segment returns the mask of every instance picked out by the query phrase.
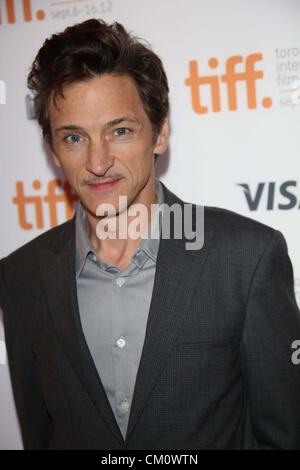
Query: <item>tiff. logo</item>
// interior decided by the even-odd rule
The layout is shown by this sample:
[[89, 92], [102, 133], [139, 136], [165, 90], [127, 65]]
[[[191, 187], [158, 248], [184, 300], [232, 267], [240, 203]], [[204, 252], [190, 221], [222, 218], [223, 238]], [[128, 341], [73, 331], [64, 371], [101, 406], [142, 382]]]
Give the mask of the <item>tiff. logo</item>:
[[[237, 55], [229, 57], [226, 62], [226, 74], [221, 74], [203, 75], [199, 73], [198, 64], [196, 60], [189, 61], [189, 76], [185, 81], [185, 85], [190, 87], [192, 104], [193, 109], [195, 113], [202, 114], [208, 113], [209, 109], [207, 105], [202, 102], [202, 95], [203, 87], [209, 87], [210, 94], [211, 108], [213, 112], [221, 112], [221, 83], [225, 84], [227, 92], [227, 102], [228, 110], [235, 111], [238, 109], [237, 86], [237, 82], [244, 82], [246, 86], [247, 105], [248, 109], [253, 109], [257, 108], [256, 80], [262, 79], [264, 75], [262, 70], [255, 70], [255, 63], [261, 61], [263, 57], [261, 53], [252, 53], [244, 59], [242, 55]], [[208, 60], [208, 65], [210, 69], [215, 70], [219, 64], [218, 58], [213, 57]], [[272, 100], [269, 96], [262, 99], [262, 106], [268, 108], [272, 106]], [[243, 67], [243, 71], [236, 71], [237, 65], [239, 68]]]
[[[43, 196], [37, 194], [33, 195], [25, 195], [24, 184], [21, 180], [16, 182], [16, 194], [12, 202], [17, 206], [19, 222], [20, 227], [25, 230], [40, 229], [45, 228], [44, 215], [44, 205], [48, 205], [50, 223], [50, 227], [54, 227], [58, 225], [58, 204], [64, 204], [66, 219], [72, 218], [74, 210], [73, 209], [73, 202], [77, 201], [78, 197], [73, 193], [68, 183], [66, 182], [62, 183], [59, 179], [49, 180], [47, 187], [47, 193]], [[32, 184], [32, 189], [36, 192], [42, 190], [42, 182], [36, 179]], [[32, 206], [34, 209], [34, 223], [29, 221], [27, 211], [28, 206]], [[57, 189], [63, 190], [57, 193]]]
[[[15, 0], [3, 0], [1, 4], [0, 17], [0, 25], [4, 23], [3, 18], [3, 10], [6, 14], [6, 19], [8, 24], [15, 24], [17, 20], [16, 15], [16, 4]], [[32, 8], [31, 4], [31, 0], [21, 0], [22, 8], [22, 12], [23, 18], [25, 22], [31, 22], [33, 18]], [[45, 19], [45, 11], [40, 9], [35, 12], [35, 18], [40, 21]]]

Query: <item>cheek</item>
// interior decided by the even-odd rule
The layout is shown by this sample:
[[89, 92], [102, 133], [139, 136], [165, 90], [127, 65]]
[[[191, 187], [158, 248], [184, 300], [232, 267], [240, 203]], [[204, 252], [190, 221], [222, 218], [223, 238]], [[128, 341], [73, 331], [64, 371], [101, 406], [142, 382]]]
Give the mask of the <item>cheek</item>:
[[68, 181], [73, 187], [77, 185], [78, 181], [82, 178], [82, 174], [81, 165], [76, 164], [73, 162], [62, 162], [62, 167], [65, 177]]
[[[137, 183], [141, 180], [144, 180], [148, 176], [151, 171], [152, 167], [151, 161], [151, 157], [150, 153], [146, 154], [141, 151], [131, 155], [126, 158], [121, 159], [120, 164], [120, 171], [122, 167], [128, 175], [131, 181]], [[116, 168], [119, 166], [116, 160]]]
[[[137, 142], [133, 145], [129, 145], [121, 154], [119, 151], [119, 158], [123, 163], [127, 167], [134, 171], [140, 170], [147, 170], [151, 165], [154, 158], [153, 152], [153, 148], [143, 142]], [[118, 153], [115, 154], [118, 155]]]

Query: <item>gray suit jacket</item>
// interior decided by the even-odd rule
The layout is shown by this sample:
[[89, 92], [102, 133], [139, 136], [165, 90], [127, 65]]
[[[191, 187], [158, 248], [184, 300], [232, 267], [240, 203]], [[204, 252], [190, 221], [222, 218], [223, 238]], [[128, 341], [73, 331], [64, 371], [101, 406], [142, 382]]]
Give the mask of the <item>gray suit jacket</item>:
[[[25, 449], [238, 449], [250, 448], [269, 449], [300, 449], [300, 367], [292, 364], [292, 342], [300, 337], [300, 317], [293, 290], [293, 274], [284, 239], [280, 232], [247, 218], [222, 209], [205, 207], [205, 240], [203, 250], [185, 251], [185, 239], [161, 240], [153, 292], [142, 355], [136, 380], [126, 440], [122, 437], [86, 343], [80, 323], [76, 291], [75, 264], [74, 219], [47, 232], [0, 261], [0, 303], [4, 313], [6, 341], [13, 387]], [[184, 203], [165, 188], [166, 203]]]

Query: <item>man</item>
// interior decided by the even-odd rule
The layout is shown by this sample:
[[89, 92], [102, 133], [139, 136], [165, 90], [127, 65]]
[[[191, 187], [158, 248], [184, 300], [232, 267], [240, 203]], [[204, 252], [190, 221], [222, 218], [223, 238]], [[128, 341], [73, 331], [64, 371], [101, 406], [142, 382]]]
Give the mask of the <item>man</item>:
[[[225, 210], [206, 207], [203, 249], [186, 249], [186, 236], [162, 237], [159, 210], [149, 213], [150, 208], [177, 205], [184, 210], [184, 203], [155, 178], [155, 159], [165, 151], [168, 141], [168, 85], [161, 61], [151, 50], [126, 32], [122, 25], [90, 20], [71, 27], [46, 41], [34, 61], [27, 83], [35, 95], [35, 110], [44, 135], [51, 148], [55, 163], [63, 168], [66, 178], [80, 198], [80, 204], [74, 218], [30, 242], [1, 261], [1, 303], [4, 313], [6, 339], [13, 387], [25, 449], [300, 449], [300, 370], [291, 360], [293, 340], [300, 338], [300, 318], [293, 291], [293, 273], [283, 236], [272, 228]], [[136, 219], [129, 209], [138, 203], [147, 209], [147, 236], [129, 237], [129, 224]], [[99, 230], [99, 222], [115, 222], [108, 227]], [[124, 238], [119, 235], [125, 221], [128, 229]], [[104, 204], [108, 211], [99, 213], [99, 207]]]

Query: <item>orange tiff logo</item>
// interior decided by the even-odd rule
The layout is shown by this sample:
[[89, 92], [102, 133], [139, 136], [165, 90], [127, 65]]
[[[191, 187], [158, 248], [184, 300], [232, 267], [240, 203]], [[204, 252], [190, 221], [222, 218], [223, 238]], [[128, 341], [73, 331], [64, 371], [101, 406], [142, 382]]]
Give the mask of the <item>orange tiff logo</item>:
[[[72, 191], [71, 188], [67, 182], [62, 183], [59, 179], [49, 180], [47, 187], [47, 194], [43, 196], [37, 195], [25, 195], [24, 186], [23, 182], [19, 181], [16, 182], [16, 195], [12, 201], [17, 206], [18, 212], [19, 223], [22, 229], [26, 230], [30, 230], [34, 228], [39, 229], [45, 229], [44, 216], [45, 205], [48, 206], [49, 218], [51, 227], [54, 227], [58, 225], [58, 204], [64, 204], [66, 220], [69, 220], [74, 215], [73, 203], [79, 199]], [[34, 212], [35, 224], [31, 223], [28, 219], [26, 210], [29, 204], [34, 207]], [[42, 184], [38, 179], [32, 182], [32, 188], [37, 191], [41, 190]], [[58, 188], [62, 189], [61, 193], [55, 192]]]
[[[4, 4], [6, 12], [7, 23], [12, 24], [16, 23], [16, 17], [15, 0], [4, 0], [2, 6]], [[31, 0], [21, 0], [23, 14], [23, 18], [25, 22], [31, 22], [33, 17], [31, 4]], [[45, 14], [44, 10], [36, 10], [35, 15], [36, 19], [41, 20], [45, 19]], [[2, 8], [0, 14], [0, 26], [3, 22], [2, 15]]]
[[[211, 111], [216, 112], [221, 112], [221, 84], [224, 83], [227, 91], [227, 102], [228, 110], [233, 111], [238, 110], [237, 85], [238, 82], [244, 82], [247, 100], [247, 105], [248, 109], [253, 109], [257, 108], [256, 80], [264, 78], [263, 70], [255, 70], [255, 64], [262, 60], [263, 56], [259, 53], [254, 53], [247, 56], [244, 61], [243, 56], [239, 55], [232, 56], [227, 59], [225, 67], [226, 71], [224, 74], [203, 75], [199, 73], [198, 64], [196, 60], [189, 61], [189, 76], [185, 81], [185, 85], [190, 87], [193, 111], [199, 114], [207, 114], [209, 110], [207, 105], [202, 102], [202, 95], [203, 87], [208, 87], [211, 104]], [[217, 58], [211, 57], [208, 62], [209, 68], [213, 70], [218, 67], [219, 63]], [[272, 106], [272, 99], [269, 97], [264, 97], [261, 102], [263, 107], [268, 108]], [[243, 70], [236, 71], [237, 66]]]

